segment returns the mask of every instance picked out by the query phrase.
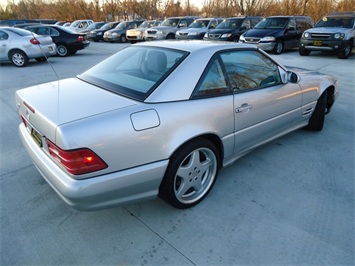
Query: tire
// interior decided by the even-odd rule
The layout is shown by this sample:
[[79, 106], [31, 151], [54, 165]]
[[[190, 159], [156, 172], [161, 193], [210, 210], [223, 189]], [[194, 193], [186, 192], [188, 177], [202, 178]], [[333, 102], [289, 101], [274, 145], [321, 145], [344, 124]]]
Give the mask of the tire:
[[186, 144], [176, 151], [171, 158], [163, 180], [159, 190], [159, 195], [174, 207], [180, 209], [184, 209], [189, 208], [199, 203], [205, 198], [212, 188], [217, 178], [219, 167], [219, 154], [214, 144], [208, 140], [203, 138], [199, 138]]
[[166, 39], [172, 40], [170, 39], [175, 39], [175, 35], [171, 34], [168, 34], [166, 37]]
[[45, 57], [39, 57], [34, 59], [38, 62], [43, 62], [47, 61], [47, 58]]
[[67, 46], [63, 44], [59, 44], [58, 46], [57, 44], [57, 54], [62, 57], [65, 57], [69, 55], [69, 52]]
[[338, 58], [341, 59], [347, 59], [350, 55], [352, 51], [352, 44], [349, 42], [348, 41], [345, 45], [344, 49], [340, 52], [338, 54]]
[[281, 54], [284, 48], [284, 46], [283, 42], [279, 41], [277, 41], [273, 50], [273, 53], [276, 54]]
[[306, 56], [310, 55], [310, 52], [312, 51], [303, 48], [299, 48], [299, 54], [302, 56]]
[[126, 36], [125, 35], [121, 35], [119, 41], [119, 42], [124, 43], [128, 42], [127, 41]]
[[10, 61], [17, 67], [23, 67], [27, 65], [29, 60], [28, 56], [22, 51], [20, 50], [10, 51], [9, 57]]
[[323, 128], [325, 117], [326, 111], [327, 91], [325, 91], [320, 97], [317, 102], [314, 112], [313, 112], [308, 124], [306, 127], [307, 130], [314, 131], [321, 131]]

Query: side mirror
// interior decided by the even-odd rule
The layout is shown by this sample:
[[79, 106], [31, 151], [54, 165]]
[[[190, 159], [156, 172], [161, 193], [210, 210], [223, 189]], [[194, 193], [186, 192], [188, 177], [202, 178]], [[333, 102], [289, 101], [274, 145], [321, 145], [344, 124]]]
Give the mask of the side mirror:
[[287, 71], [286, 74], [286, 78], [288, 82], [293, 83], [297, 83], [301, 80], [300, 79], [299, 75], [294, 72], [290, 71]]

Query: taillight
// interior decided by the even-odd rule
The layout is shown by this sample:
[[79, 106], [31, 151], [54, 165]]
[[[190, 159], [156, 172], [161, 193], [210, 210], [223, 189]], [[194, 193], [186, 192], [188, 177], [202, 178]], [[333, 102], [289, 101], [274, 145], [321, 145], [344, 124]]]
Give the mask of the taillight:
[[78, 38], [78, 42], [82, 42], [84, 39], [84, 37], [83, 36], [79, 36]]
[[50, 155], [62, 165], [65, 167], [68, 172], [74, 175], [79, 175], [101, 170], [107, 168], [107, 164], [97, 155], [91, 150], [86, 148], [71, 150], [63, 150], [47, 139], [47, 143]]
[[23, 116], [21, 114], [20, 116], [22, 121], [25, 126], [26, 127], [27, 127], [27, 123]]
[[35, 45], [39, 45], [40, 43], [36, 38], [32, 38], [30, 41], [31, 43]]

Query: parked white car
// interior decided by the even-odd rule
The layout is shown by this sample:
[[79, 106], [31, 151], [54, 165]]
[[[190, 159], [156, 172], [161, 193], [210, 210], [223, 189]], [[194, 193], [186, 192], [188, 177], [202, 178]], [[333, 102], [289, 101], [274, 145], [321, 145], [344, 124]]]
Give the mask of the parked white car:
[[19, 67], [23, 67], [27, 65], [30, 59], [34, 59], [39, 62], [46, 61], [49, 56], [55, 55], [57, 51], [56, 46], [50, 36], [42, 36], [20, 28], [6, 27], [0, 27], [0, 61], [11, 61], [15, 66]]
[[91, 20], [77, 20], [73, 22], [72, 22], [69, 27], [70, 28], [75, 31], [79, 31], [85, 29], [95, 21]]

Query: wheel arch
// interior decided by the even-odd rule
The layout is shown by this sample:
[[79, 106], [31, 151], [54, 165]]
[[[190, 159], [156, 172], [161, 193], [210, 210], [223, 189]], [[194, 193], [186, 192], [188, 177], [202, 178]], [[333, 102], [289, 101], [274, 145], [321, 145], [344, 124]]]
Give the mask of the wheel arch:
[[21, 49], [19, 48], [14, 48], [8, 51], [8, 59], [11, 60], [11, 58], [10, 57], [13, 52], [22, 52], [23, 53], [28, 57], [27, 53]]
[[205, 139], [209, 141], [214, 144], [219, 154], [218, 166], [219, 170], [222, 166], [223, 164], [224, 153], [224, 149], [222, 141], [217, 135], [210, 133], [206, 133], [208, 134], [203, 134], [195, 136], [185, 141], [175, 148], [172, 152], [169, 157], [170, 158], [177, 152], [181, 149], [186, 145], [190, 145], [188, 144], [197, 140], [204, 139]]

